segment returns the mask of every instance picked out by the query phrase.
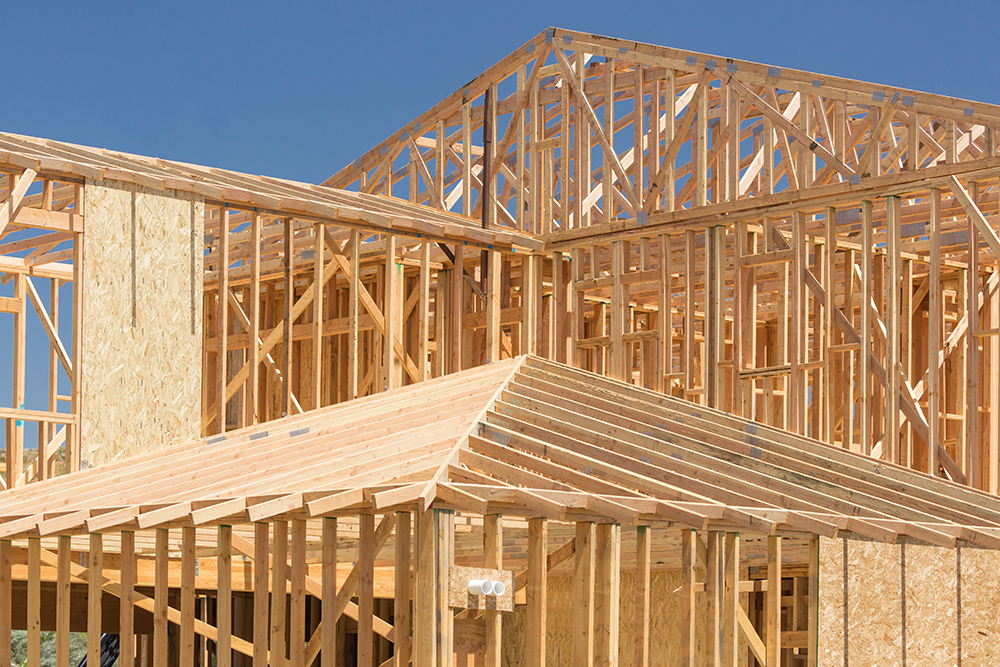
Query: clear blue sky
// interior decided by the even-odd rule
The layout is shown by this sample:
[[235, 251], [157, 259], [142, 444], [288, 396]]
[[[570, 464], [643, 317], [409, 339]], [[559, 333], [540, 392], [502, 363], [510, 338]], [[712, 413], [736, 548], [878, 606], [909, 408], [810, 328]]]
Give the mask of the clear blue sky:
[[923, 0], [855, 2], [614, 1], [532, 2], [189, 2], [93, 2], [6, 3], [0, 43], [4, 76], [3, 130], [137, 153], [314, 182], [320, 182], [545, 28], [555, 26], [1000, 104], [1000, 4], [994, 0], [937, 2]]
[[[366, 3], [133, 1], [48, 2], [5, 3], [0, 44], [4, 100], [0, 130], [310, 182], [322, 181], [545, 28], [555, 26], [1000, 104], [1000, 4], [996, 0], [937, 2], [922, 0], [850, 3], [697, 1], [437, 2]], [[27, 408], [45, 409], [45, 335], [33, 314], [28, 320], [30, 351]], [[10, 405], [10, 369], [0, 367], [0, 405]], [[10, 325], [0, 325], [0, 350], [10, 350]], [[35, 442], [31, 424], [26, 443]]]

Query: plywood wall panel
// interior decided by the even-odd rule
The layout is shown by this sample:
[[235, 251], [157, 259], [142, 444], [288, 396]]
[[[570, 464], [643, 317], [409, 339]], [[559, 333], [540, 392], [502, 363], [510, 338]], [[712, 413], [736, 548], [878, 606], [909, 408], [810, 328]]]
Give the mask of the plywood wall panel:
[[84, 288], [83, 377], [83, 459], [93, 466], [124, 456], [160, 448], [199, 437], [202, 371], [201, 349], [204, 204], [200, 197], [188, 193], [152, 190], [131, 184], [97, 180], [87, 182]]
[[962, 548], [960, 556], [960, 567], [962, 590], [961, 633], [962, 667], [985, 667], [1000, 664], [1000, 552], [982, 549]]
[[[845, 642], [850, 665], [906, 665], [910, 667], [994, 665], [1000, 652], [1000, 553], [976, 548], [951, 549], [910, 542], [903, 544], [886, 544], [854, 539], [820, 539], [819, 665], [844, 665]], [[845, 587], [848, 603], [844, 605]]]
[[[651, 574], [650, 635], [650, 665], [670, 665], [681, 664], [681, 605], [679, 589], [682, 577], [679, 571], [656, 571]], [[547, 595], [546, 664], [552, 667], [562, 667], [572, 663], [572, 637], [574, 602], [574, 590], [572, 577], [561, 576], [548, 576]], [[620, 603], [619, 666], [632, 667], [635, 661], [634, 627], [635, 605], [634, 573], [624, 571], [621, 575]], [[502, 634], [504, 666], [517, 667], [525, 664], [525, 606], [519, 604], [513, 613], [504, 613]], [[697, 633], [698, 659], [697, 667], [704, 664], [707, 603], [704, 594], [696, 594], [698, 613]], [[745, 641], [740, 641], [739, 666], [746, 667], [748, 653]], [[747, 597], [744, 593], [741, 597], [745, 609]]]

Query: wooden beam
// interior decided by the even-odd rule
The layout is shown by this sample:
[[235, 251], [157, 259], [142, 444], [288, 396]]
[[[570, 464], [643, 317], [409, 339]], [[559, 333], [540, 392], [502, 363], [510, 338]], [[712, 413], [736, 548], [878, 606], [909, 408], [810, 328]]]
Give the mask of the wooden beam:
[[651, 544], [650, 527], [641, 525], [636, 527], [636, 532], [635, 609], [634, 631], [635, 643], [635, 667], [649, 667], [650, 633], [650, 606], [651, 584], [650, 570], [651, 560]]
[[768, 538], [768, 561], [767, 565], [768, 587], [765, 606], [766, 614], [765, 624], [766, 628], [766, 665], [778, 665], [780, 660], [781, 640], [781, 587], [782, 575], [781, 536], [771, 534]]
[[195, 527], [186, 526], [180, 529], [182, 534], [181, 551], [181, 580], [180, 601], [181, 621], [177, 648], [179, 667], [194, 667], [195, 659], [195, 635], [194, 628], [196, 595], [195, 595], [196, 563], [196, 536]]
[[160, 528], [156, 530], [154, 553], [154, 566], [155, 570], [153, 616], [153, 643], [154, 667], [167, 667], [168, 649], [168, 630], [167, 611], [169, 590], [168, 586], [169, 568], [169, 557], [168, 550], [169, 530]]
[[285, 639], [286, 623], [287, 573], [288, 525], [287, 521], [274, 521], [273, 525], [271, 573], [270, 653], [282, 661], [287, 657], [287, 652]]
[[[34, 666], [40, 665], [41, 639], [41, 563], [40, 559], [41, 547], [39, 538], [28, 538], [28, 564], [27, 597], [27, 613], [26, 624], [27, 628], [26, 651], [26, 664]], [[165, 663], [154, 665], [154, 667], [164, 667]]]
[[[12, 624], [12, 543], [8, 540], [0, 540], [0, 637], [6, 638], [11, 636]], [[12, 665], [11, 642], [4, 639], [0, 644], [0, 664]]]
[[620, 526], [616, 524], [602, 524], [597, 525], [595, 537], [595, 633], [594, 644], [595, 664], [602, 664], [611, 667], [618, 665], [620, 620], [620, 570], [621, 566], [620, 551]]
[[268, 646], [269, 628], [268, 624], [269, 604], [269, 571], [268, 564], [270, 543], [269, 536], [270, 525], [265, 522], [256, 522], [254, 526], [254, 567], [253, 572], [254, 582], [253, 635], [253, 667], [268, 667]]
[[306, 652], [306, 611], [307, 537], [306, 519], [294, 519], [291, 523], [291, 564], [289, 576], [290, 582], [289, 615], [289, 663], [290, 667], [309, 667], [305, 664]]
[[89, 572], [87, 616], [87, 663], [97, 665], [101, 663], [102, 607], [101, 601], [103, 592], [100, 585], [102, 577], [103, 561], [103, 536], [99, 533], [94, 533], [89, 536], [88, 568]]
[[216, 602], [217, 616], [216, 625], [218, 629], [219, 637], [216, 646], [216, 667], [231, 667], [232, 663], [231, 635], [233, 631], [232, 600], [232, 527], [225, 525], [219, 525], [217, 536], [217, 589]]
[[[496, 514], [488, 514], [483, 516], [483, 568], [498, 570], [502, 569], [503, 537], [503, 530], [502, 517]], [[501, 612], [492, 610], [483, 611], [485, 626], [485, 667], [501, 667], [502, 661], [502, 621]]]
[[359, 568], [358, 587], [358, 667], [374, 667], [373, 660], [374, 636], [373, 624], [374, 608], [374, 570], [375, 548], [375, 529], [374, 514], [362, 513], [359, 517], [359, 547], [358, 564]]
[[2, 236], [5, 228], [10, 221], [15, 219], [20, 211], [25, 194], [35, 179], [38, 174], [32, 169], [29, 168], [24, 170], [13, 185], [7, 199], [0, 208], [0, 236]]
[[[322, 586], [321, 609], [321, 646], [320, 651], [321, 667], [337, 667], [337, 623], [333, 621], [335, 614], [335, 604], [337, 589], [337, 519], [333, 517], [323, 517], [322, 522]], [[401, 644], [397, 643], [397, 651]]]
[[528, 525], [528, 580], [526, 594], [527, 605], [525, 630], [526, 634], [526, 647], [525, 664], [529, 667], [546, 667], [547, 598], [547, 568], [546, 564], [547, 546], [547, 521], [543, 518], [531, 518]]
[[395, 631], [394, 651], [395, 667], [407, 667], [412, 653], [412, 648], [410, 635], [411, 619], [410, 611], [411, 601], [410, 585], [411, 581], [411, 512], [397, 512], [395, 534], [395, 600], [393, 624]]
[[722, 666], [727, 667], [738, 667], [740, 661], [739, 648], [739, 614], [742, 609], [740, 603], [740, 533], [727, 533], [725, 537], [724, 582], [725, 589], [724, 593], [722, 618], [723, 628], [723, 651]]
[[574, 578], [574, 611], [572, 648], [573, 652], [573, 667], [589, 667], [594, 664], [595, 579], [595, 531], [593, 522], [576, 522], [575, 527], [576, 532], [574, 550], [575, 555]]
[[695, 572], [697, 548], [696, 547], [697, 535], [694, 530], [684, 529], [680, 532], [682, 537], [681, 562], [682, 579], [680, 607], [680, 620], [682, 631], [682, 643], [680, 647], [681, 667], [695, 667], [698, 663], [698, 650], [696, 621], [697, 617], [696, 596], [695, 589], [696, 577]]
[[55, 633], [56, 655], [56, 665], [64, 665], [69, 663], [71, 594], [70, 581], [70, 573], [72, 549], [70, 536], [59, 535], [58, 540], [58, 555], [56, 601], [56, 629]]

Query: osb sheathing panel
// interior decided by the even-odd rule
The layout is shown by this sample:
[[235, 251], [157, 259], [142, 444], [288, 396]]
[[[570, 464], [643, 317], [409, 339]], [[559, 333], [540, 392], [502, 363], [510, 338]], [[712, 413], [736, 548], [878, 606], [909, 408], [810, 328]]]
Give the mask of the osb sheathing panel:
[[[681, 649], [682, 641], [680, 588], [682, 579], [679, 571], [660, 571], [651, 573], [650, 630], [650, 665], [682, 665]], [[561, 667], [572, 663], [573, 647], [572, 639], [574, 603], [573, 578], [566, 576], [548, 576], [547, 592], [546, 665]], [[635, 664], [635, 637], [634, 633], [635, 603], [634, 573], [621, 573], [619, 641], [619, 666], [630, 667]], [[525, 663], [525, 605], [518, 605], [513, 613], [503, 613], [503, 654], [505, 667], [522, 667]], [[703, 593], [697, 593], [696, 598], [699, 617], [697, 624], [697, 667], [705, 664], [707, 602]], [[745, 641], [740, 641], [739, 665], [747, 666], [748, 651]], [[743, 594], [742, 601], [745, 609], [747, 596]]]
[[982, 667], [1000, 664], [1000, 552], [980, 549], [963, 548], [957, 555], [961, 562], [961, 650], [963, 667]]
[[152, 190], [129, 184], [100, 180], [87, 182], [85, 215], [87, 222], [85, 244], [82, 415], [83, 458], [92, 465], [199, 437], [201, 393], [201, 319], [204, 201], [189, 193]]
[[[861, 667], [892, 664], [913, 667], [948, 665], [995, 665], [994, 656], [1000, 654], [1000, 553], [972, 548], [949, 549], [912, 543], [894, 545], [850, 539], [822, 539], [820, 545], [819, 665], [844, 665], [844, 648], [846, 643], [850, 665]], [[845, 588], [849, 604], [844, 605]]]

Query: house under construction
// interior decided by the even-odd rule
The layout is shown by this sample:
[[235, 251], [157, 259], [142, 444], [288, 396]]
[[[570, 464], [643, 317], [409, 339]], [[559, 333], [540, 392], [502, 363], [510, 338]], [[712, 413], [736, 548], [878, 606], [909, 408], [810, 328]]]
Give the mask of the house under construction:
[[11, 664], [10, 633], [26, 629], [28, 666], [39, 666], [41, 631], [54, 631], [58, 664], [68, 665], [70, 633], [87, 632], [88, 666], [117, 651], [121, 667], [244, 667], [621, 666], [995, 665], [1000, 649], [1000, 106], [559, 29], [547, 29], [318, 186], [0, 132], [0, 320], [13, 324], [12, 348], [0, 353], [13, 378], [10, 406], [0, 407], [6, 453], [0, 509], [0, 665]]

